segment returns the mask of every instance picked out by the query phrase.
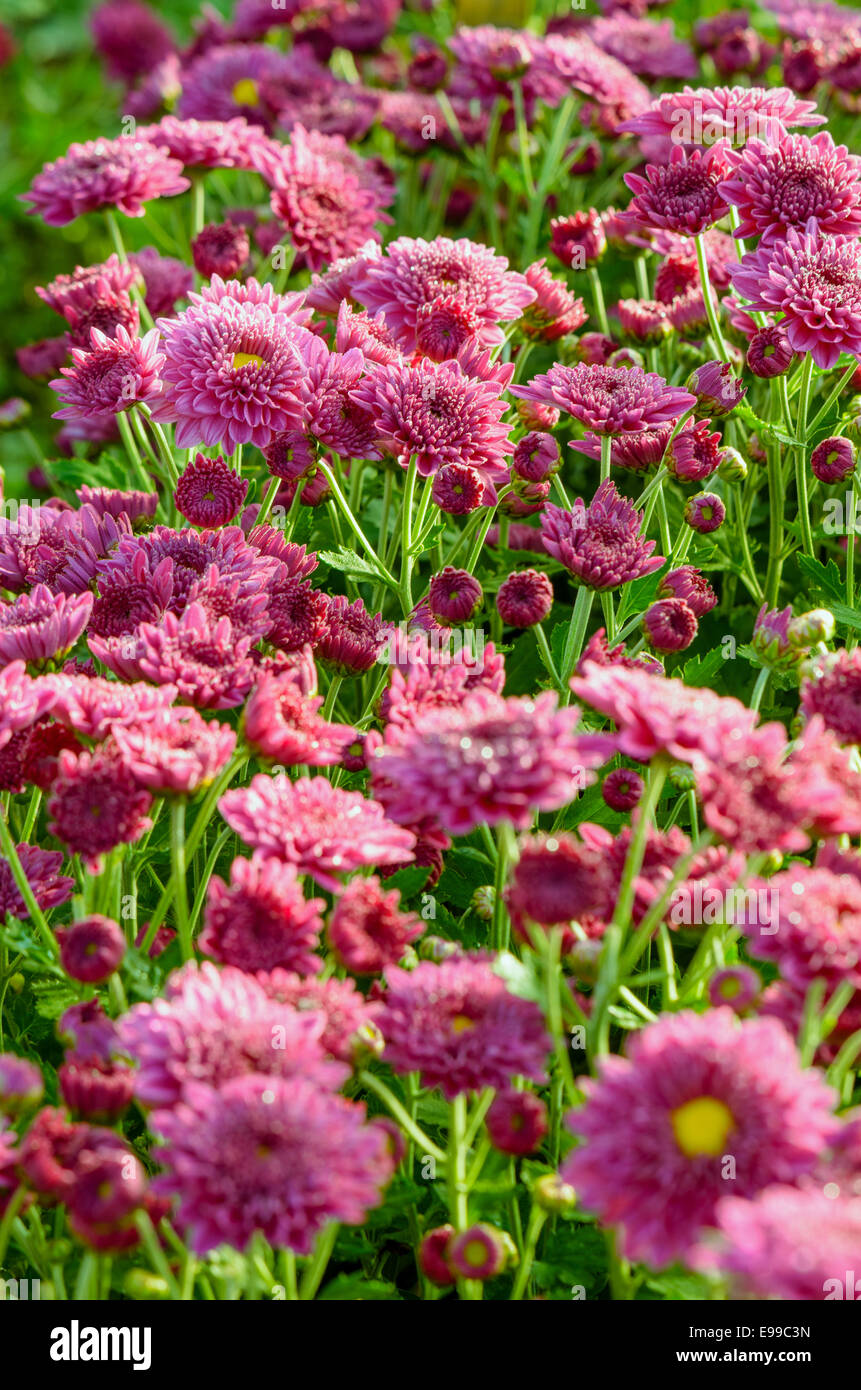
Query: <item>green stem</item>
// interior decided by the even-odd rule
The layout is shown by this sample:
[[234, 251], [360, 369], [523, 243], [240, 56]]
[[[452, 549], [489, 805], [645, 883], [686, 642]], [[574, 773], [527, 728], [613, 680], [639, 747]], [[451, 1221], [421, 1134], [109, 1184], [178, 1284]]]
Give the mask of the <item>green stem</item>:
[[186, 805], [184, 798], [178, 796], [173, 801], [171, 807], [171, 846], [172, 880], [174, 887], [174, 903], [177, 929], [183, 961], [190, 960], [193, 953], [190, 929], [186, 875], [185, 811]]
[[[806, 448], [805, 444], [798, 444], [795, 449], [795, 475], [800, 525], [804, 552], [809, 556], [814, 555], [814, 545], [809, 510]], [[796, 437], [800, 440], [806, 439], [808, 413], [813, 363], [812, 355], [808, 353], [804, 359], [800, 385]]]
[[[266, 523], [282, 482], [281, 478], [273, 477], [267, 487], [258, 513], [254, 523], [257, 526]], [[296, 496], [299, 490], [297, 485]]]
[[372, 545], [365, 535], [352, 512], [341, 488], [331, 469], [322, 460], [318, 460], [317, 466], [324, 475], [341, 512], [359, 542], [365, 551], [369, 560], [377, 570], [381, 579], [390, 587], [397, 589], [398, 585], [394, 578], [379, 559]]
[[421, 1148], [423, 1153], [435, 1158], [439, 1162], [445, 1162], [446, 1154], [428, 1137], [385, 1083], [371, 1072], [364, 1070], [358, 1074], [358, 1079], [364, 1087], [380, 1098], [401, 1126]]
[[521, 1301], [527, 1288], [541, 1232], [548, 1215], [548, 1213], [536, 1204], [533, 1204], [528, 1222], [525, 1242], [516, 1276], [509, 1301]]
[[24, 902], [28, 914], [44, 944], [52, 956], [56, 957], [59, 953], [58, 943], [37, 901], [22, 865], [14, 842], [10, 832], [4, 809], [0, 806], [0, 850], [8, 862], [14, 880]]
[[299, 1289], [299, 1299], [303, 1301], [313, 1300], [321, 1284], [331, 1257], [337, 1237], [339, 1228], [338, 1223], [332, 1223], [318, 1235], [311, 1261], [303, 1274]]
[[589, 266], [588, 273], [596, 318], [601, 332], [606, 336], [610, 336], [608, 320], [602, 284], [597, 267]]
[[694, 237], [703, 297], [711, 333], [715, 341], [721, 360], [725, 363], [729, 363], [730, 359], [719, 321], [717, 308], [714, 299], [709, 275], [707, 255], [703, 233]]
[[612, 436], [606, 434], [601, 436], [600, 479], [602, 483], [610, 477], [612, 452]]
[[410, 460], [406, 475], [402, 505], [401, 528], [401, 565], [399, 590], [403, 612], [406, 616], [412, 611], [413, 605], [411, 585], [412, 559], [412, 513], [417, 474], [417, 458], [414, 454]]
[[561, 676], [564, 692], [563, 700], [566, 704], [570, 695], [568, 684], [573, 674], [583, 646], [594, 597], [594, 591], [581, 585], [578, 591], [567, 634], [563, 654]]

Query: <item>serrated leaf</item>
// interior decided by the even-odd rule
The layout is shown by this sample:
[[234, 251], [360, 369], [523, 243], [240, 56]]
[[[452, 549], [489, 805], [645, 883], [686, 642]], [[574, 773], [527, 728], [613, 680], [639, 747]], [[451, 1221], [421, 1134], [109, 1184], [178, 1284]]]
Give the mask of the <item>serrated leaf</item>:
[[701, 686], [710, 685], [718, 673], [724, 667], [724, 657], [721, 648], [715, 648], [701, 657], [694, 657], [685, 662], [682, 672], [682, 678], [685, 684], [691, 686]]
[[376, 581], [380, 578], [379, 569], [363, 558], [356, 552], [345, 547], [339, 547], [337, 551], [322, 550], [318, 554], [318, 560], [331, 568], [344, 573], [370, 578]]
[[365, 1278], [361, 1273], [351, 1274], [340, 1274], [327, 1284], [317, 1296], [319, 1301], [402, 1301], [396, 1286], [387, 1282]]
[[385, 881], [385, 891], [398, 890], [403, 900], [408, 901], [417, 894], [427, 881], [429, 870], [428, 866], [408, 865], [388, 877]]
[[845, 594], [844, 586], [836, 562], [830, 558], [826, 566], [815, 558], [799, 553], [796, 557], [797, 564], [803, 575], [813, 587], [833, 599], [842, 600]]

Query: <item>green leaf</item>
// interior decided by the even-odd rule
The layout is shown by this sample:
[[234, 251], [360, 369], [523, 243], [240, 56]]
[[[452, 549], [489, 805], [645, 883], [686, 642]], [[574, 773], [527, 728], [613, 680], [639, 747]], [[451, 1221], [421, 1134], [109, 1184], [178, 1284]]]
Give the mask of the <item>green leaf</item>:
[[366, 1278], [360, 1273], [345, 1273], [338, 1276], [327, 1284], [318, 1295], [318, 1301], [401, 1301], [401, 1297], [395, 1285], [387, 1282]]
[[396, 889], [400, 891], [403, 900], [407, 901], [414, 897], [425, 884], [428, 878], [429, 870], [428, 866], [408, 865], [386, 878], [384, 886], [386, 892]]
[[836, 621], [841, 624], [854, 630], [861, 630], [861, 611], [849, 607], [841, 603], [832, 602], [829, 606], [832, 613]]
[[815, 558], [799, 553], [796, 557], [797, 564], [804, 577], [814, 589], [825, 594], [830, 598], [840, 600], [844, 599], [845, 591], [836, 562], [830, 558], [826, 566]]
[[724, 657], [721, 648], [715, 648], [702, 656], [694, 657], [685, 662], [682, 673], [683, 682], [690, 686], [700, 686], [711, 685], [718, 674], [724, 667]]
[[378, 568], [362, 557], [355, 551], [340, 546], [337, 551], [326, 550], [319, 552], [318, 557], [319, 561], [334, 569], [344, 573], [378, 580], [380, 576]]

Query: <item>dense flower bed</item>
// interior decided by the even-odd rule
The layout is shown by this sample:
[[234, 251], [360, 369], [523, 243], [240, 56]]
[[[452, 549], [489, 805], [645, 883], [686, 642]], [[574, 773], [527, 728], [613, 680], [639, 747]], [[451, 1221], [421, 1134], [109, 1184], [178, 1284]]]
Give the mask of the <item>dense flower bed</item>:
[[851, 1299], [861, 1258], [861, 1113], [854, 1110], [861, 1053], [861, 617], [855, 572], [861, 373], [861, 159], [854, 154], [861, 13], [821, 0], [680, 23], [641, 0], [587, 9], [386, 0], [239, 0], [225, 16], [207, 7], [184, 39], [139, 0], [106, 0], [91, 13], [91, 41], [103, 64], [105, 125], [34, 171], [22, 203], [77, 260], [45, 265], [35, 293], [54, 315], [55, 333], [18, 349], [21, 391], [0, 408], [24, 453], [56, 417], [60, 431], [37, 467], [8, 476], [0, 525], [0, 1278], [39, 1280], [43, 1299]]

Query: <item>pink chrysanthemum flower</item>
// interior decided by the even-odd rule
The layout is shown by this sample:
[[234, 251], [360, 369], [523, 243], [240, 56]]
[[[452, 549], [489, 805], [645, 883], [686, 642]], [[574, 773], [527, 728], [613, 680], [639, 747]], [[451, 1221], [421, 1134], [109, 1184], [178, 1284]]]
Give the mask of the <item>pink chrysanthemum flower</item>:
[[267, 304], [224, 299], [194, 304], [177, 318], [159, 321], [164, 340], [163, 398], [152, 414], [161, 422], [176, 422], [176, 444], [181, 447], [223, 444], [227, 453], [248, 442], [264, 449], [275, 435], [299, 426], [301, 418], [299, 390], [305, 367], [299, 347], [301, 330], [296, 323]]
[[280, 84], [302, 83], [306, 85], [327, 76], [305, 45], [287, 54], [262, 44], [227, 43], [209, 47], [193, 60], [183, 73], [182, 94], [176, 111], [182, 122], [219, 123], [241, 117], [258, 126], [269, 126], [276, 112], [267, 92], [274, 96]]
[[487, 247], [462, 238], [455, 241], [441, 236], [432, 241], [399, 237], [387, 247], [385, 256], [365, 263], [360, 277], [349, 290], [371, 313], [384, 312], [387, 326], [406, 353], [417, 349], [416, 333], [421, 307], [445, 296], [454, 296], [477, 315], [480, 321], [478, 336], [485, 345], [502, 343], [504, 335], [499, 323], [518, 318], [536, 296], [523, 275], [509, 270], [507, 260]]
[[134, 264], [123, 262], [113, 253], [105, 262], [85, 267], [77, 266], [72, 273], [59, 275], [46, 287], [36, 286], [37, 296], [57, 313], [65, 316], [68, 302], [79, 306], [84, 298], [96, 299], [106, 290], [117, 295], [129, 290], [138, 277]]
[[706, 824], [729, 843], [747, 853], [766, 853], [771, 850], [798, 851], [809, 847], [812, 834], [860, 833], [854, 828], [861, 825], [861, 781], [846, 756], [816, 718], [805, 729], [801, 741], [791, 750], [783, 724], [768, 723], [722, 746], [720, 760], [708, 755], [699, 773], [698, 784]]
[[53, 413], [55, 417], [84, 423], [96, 417], [112, 416], [136, 404], [152, 402], [160, 396], [162, 384], [158, 377], [166, 358], [158, 351], [159, 333], [154, 328], [141, 339], [133, 336], [120, 324], [113, 339], [94, 328], [91, 332], [91, 349], [73, 348], [71, 354], [73, 366], [60, 368], [62, 376], [50, 383], [63, 403], [63, 408]]
[[484, 481], [477, 469], [465, 464], [453, 463], [445, 464], [435, 473], [432, 488], [432, 497], [434, 502], [441, 510], [450, 515], [464, 515], [473, 511], [482, 503], [487, 489]]
[[52, 691], [44, 679], [32, 679], [27, 673], [23, 660], [15, 660], [0, 670], [0, 748], [4, 747], [18, 731], [28, 728], [50, 710], [52, 701]]
[[58, 775], [53, 784], [48, 810], [50, 816], [49, 829], [71, 852], [79, 854], [92, 871], [97, 871], [101, 856], [119, 845], [135, 842], [152, 824], [147, 815], [153, 800], [118, 758], [98, 750], [77, 755], [64, 748], [58, 754]]
[[386, 1040], [385, 1058], [397, 1072], [420, 1072], [423, 1086], [439, 1087], [447, 1098], [489, 1087], [504, 1089], [514, 1076], [523, 1076], [540, 1083], [545, 1080], [545, 1060], [549, 1045], [540, 1010], [534, 1003], [511, 994], [484, 957], [463, 955], [440, 963], [423, 962], [410, 972], [391, 966], [384, 972], [388, 987], [379, 1024]]
[[275, 586], [270, 594], [267, 612], [270, 624], [266, 639], [281, 651], [287, 653], [295, 652], [307, 647], [316, 647], [328, 628], [329, 601], [326, 595], [312, 587], [309, 582], [292, 577]]
[[177, 302], [188, 297], [194, 283], [193, 270], [183, 262], [175, 258], [161, 256], [153, 247], [145, 247], [129, 256], [129, 264], [136, 267], [143, 279], [146, 308], [154, 319], [173, 314]]
[[738, 1021], [730, 1009], [718, 1009], [701, 1016], [689, 1011], [660, 1019], [630, 1040], [627, 1057], [602, 1057], [599, 1081], [585, 1081], [587, 1105], [571, 1114], [568, 1121], [584, 1141], [562, 1168], [563, 1179], [575, 1186], [580, 1202], [603, 1222], [620, 1227], [624, 1256], [659, 1267], [689, 1256], [704, 1227], [714, 1225], [719, 1200], [726, 1190], [725, 1157], [734, 1158], [733, 1191], [748, 1200], [773, 1183], [792, 1182], [811, 1171], [837, 1124], [831, 1112], [836, 1097], [816, 1072], [802, 1070], [794, 1046], [783, 1029], [773, 1020]]
[[[505, 676], [501, 658], [494, 659], [493, 645], [489, 643], [484, 650], [484, 664], [478, 668], [468, 663], [466, 647], [461, 647], [460, 652], [448, 659], [446, 649], [442, 646], [435, 652], [422, 651], [422, 644], [418, 641], [410, 650], [411, 660], [407, 661], [402, 669], [393, 668], [389, 685], [381, 697], [380, 712], [384, 721], [403, 727], [411, 727], [422, 716], [441, 708], [458, 708], [471, 691], [482, 688], [498, 695], [502, 692]], [[432, 655], [432, 664], [427, 664]]]
[[362, 976], [380, 975], [386, 967], [400, 962], [408, 945], [422, 934], [424, 927], [417, 915], [399, 910], [400, 893], [396, 890], [383, 892], [378, 877], [353, 879], [346, 887], [335, 905], [327, 927], [327, 940], [339, 963], [351, 973]]
[[93, 606], [93, 596], [89, 592], [79, 596], [55, 595], [43, 585], [37, 585], [30, 593], [19, 596], [13, 603], [0, 606], [0, 665], [19, 659], [29, 662], [40, 662], [69, 651], [85, 629]]
[[368, 240], [356, 254], [344, 257], [334, 262], [321, 274], [312, 274], [310, 287], [307, 292], [307, 304], [313, 309], [325, 315], [336, 316], [344, 299], [355, 301], [354, 289], [363, 277], [368, 264], [380, 259], [383, 254], [379, 245], [375, 240]]
[[776, 905], [776, 912], [768, 912], [769, 922], [759, 921], [758, 906], [746, 907], [736, 921], [747, 935], [749, 952], [754, 958], [774, 961], [786, 982], [804, 992], [818, 977], [826, 980], [830, 991], [844, 981], [861, 989], [861, 883], [851, 875], [834, 873], [826, 869], [797, 865], [764, 881], [751, 881], [748, 886], [753, 890], [763, 889], [774, 896], [768, 900]]
[[323, 776], [291, 782], [284, 773], [272, 778], [261, 774], [254, 777], [248, 787], [226, 792], [219, 802], [220, 813], [243, 842], [267, 855], [294, 864], [332, 892], [340, 889], [336, 875], [352, 872], [363, 865], [380, 866], [410, 862], [416, 836], [388, 819], [380, 802], [335, 787]]
[[707, 420], [700, 420], [683, 428], [667, 446], [663, 457], [668, 471], [681, 482], [702, 482], [714, 474], [720, 465], [722, 440], [719, 433], [709, 431]]
[[151, 1125], [166, 1141], [156, 1152], [163, 1171], [153, 1185], [155, 1191], [179, 1198], [177, 1221], [198, 1255], [228, 1244], [241, 1252], [258, 1232], [274, 1246], [309, 1255], [318, 1232], [331, 1222], [361, 1225], [370, 1209], [378, 1205], [394, 1168], [383, 1128], [366, 1122], [365, 1106], [325, 1092], [300, 1078], [285, 1080], [246, 1075], [216, 1088], [191, 1086], [182, 1104], [175, 1110], [155, 1112]]
[[290, 1005], [300, 1012], [311, 1010], [324, 1017], [324, 1028], [321, 1041], [325, 1053], [339, 1060], [352, 1064], [357, 1056], [368, 1052], [368, 1044], [380, 1040], [376, 1022], [381, 1006], [378, 1002], [369, 1002], [351, 979], [305, 977], [278, 968], [269, 973], [257, 973], [257, 979], [269, 998]]
[[302, 264], [314, 271], [357, 252], [370, 240], [377, 240], [376, 223], [382, 219], [383, 210], [379, 189], [367, 185], [356, 170], [314, 148], [304, 129], [298, 125], [293, 131], [290, 147], [282, 150], [278, 162], [264, 161], [260, 167], [272, 186], [271, 205], [276, 217], [282, 222]]
[[413, 366], [394, 364], [387, 367], [376, 367], [352, 393], [352, 399], [373, 417], [380, 446], [405, 468], [415, 455], [419, 474], [425, 478], [451, 462], [475, 468], [490, 488], [507, 480], [504, 458], [508, 444], [507, 428], [501, 420], [507, 408], [499, 385], [467, 376], [456, 359], [437, 364], [425, 358]]
[[658, 600], [649, 607], [643, 616], [643, 624], [648, 642], [656, 653], [666, 654], [683, 650], [690, 646], [697, 634], [698, 625], [696, 616], [684, 600], [676, 596]]
[[326, 598], [325, 625], [315, 645], [315, 654], [317, 659], [331, 666], [341, 675], [358, 675], [370, 669], [379, 660], [389, 633], [379, 613], [375, 615], [368, 612], [360, 598], [351, 604], [344, 595], [336, 595]]
[[721, 1236], [710, 1241], [696, 1261], [706, 1267], [718, 1267], [729, 1276], [739, 1296], [764, 1300], [805, 1301], [858, 1298], [855, 1292], [861, 1240], [861, 1197], [836, 1197], [819, 1191], [775, 1184], [750, 1201], [735, 1195], [724, 1196], [717, 1207], [716, 1223]]
[[664, 228], [681, 235], [694, 236], [703, 233], [726, 214], [727, 206], [717, 189], [726, 168], [724, 147], [717, 146], [705, 152], [695, 148], [689, 155], [680, 145], [674, 145], [666, 165], [648, 164], [645, 177], [632, 173], [625, 174], [625, 182], [635, 195], [627, 211], [640, 227], [647, 229]]
[[140, 784], [159, 794], [191, 795], [210, 782], [231, 758], [236, 742], [235, 730], [215, 720], [207, 722], [193, 709], [173, 708], [158, 712], [139, 724], [114, 725], [112, 732], [123, 761]]
[[156, 124], [137, 127], [136, 138], [166, 151], [186, 168], [204, 169], [215, 168], [253, 168], [251, 152], [261, 141], [262, 135], [259, 129], [240, 117], [224, 120], [179, 119], [167, 114]]
[[670, 385], [660, 376], [637, 367], [592, 366], [582, 362], [568, 367], [557, 362], [546, 374], [541, 374], [526, 385], [512, 388], [512, 394], [528, 401], [554, 406], [565, 411], [598, 435], [624, 435], [636, 432], [653, 430], [668, 422], [673, 423], [695, 403], [695, 398], [686, 390]]
[[176, 697], [176, 689], [166, 685], [158, 689], [146, 684], [121, 684], [104, 678], [61, 672], [45, 678], [45, 687], [50, 693], [50, 712], [52, 717], [67, 727], [96, 742], [101, 742], [119, 725], [138, 724], [166, 710]]
[[191, 243], [192, 258], [196, 271], [205, 278], [217, 273], [226, 279], [236, 276], [247, 262], [250, 254], [250, 244], [248, 234], [245, 228], [229, 221], [219, 224], [209, 224], [203, 227]]
[[827, 655], [815, 663], [812, 673], [801, 683], [801, 701], [803, 712], [809, 718], [819, 715], [842, 743], [861, 744], [861, 650], [854, 648], [851, 652], [845, 648]]
[[437, 363], [456, 357], [462, 347], [477, 338], [481, 323], [481, 319], [474, 309], [456, 295], [442, 295], [420, 307], [417, 314], [416, 333], [416, 352]]
[[734, 289], [748, 300], [751, 311], [784, 313], [782, 325], [795, 352], [810, 353], [816, 365], [826, 370], [835, 366], [842, 352], [861, 358], [861, 249], [856, 239], [822, 234], [815, 219], [809, 219], [804, 232], [791, 227], [785, 238], [746, 254], [740, 265], [731, 274]]
[[162, 998], [132, 1007], [119, 1021], [120, 1039], [125, 1050], [138, 1065], [135, 1094], [144, 1106], [173, 1106], [182, 1100], [189, 1084], [223, 1085], [235, 1078], [254, 1072], [267, 1079], [301, 1077], [322, 1089], [336, 1090], [347, 1077], [345, 1066], [326, 1059], [320, 1042], [324, 1021], [321, 1013], [301, 1013], [268, 997], [255, 977], [229, 965], [220, 970], [210, 963], [191, 962], [170, 976]]
[[221, 456], [210, 458], [198, 453], [180, 475], [174, 496], [177, 511], [194, 525], [214, 529], [225, 525], [234, 519], [241, 508], [248, 491], [248, 479], [243, 480]]
[[318, 974], [321, 963], [315, 952], [323, 926], [320, 914], [325, 902], [318, 898], [305, 899], [295, 866], [255, 854], [250, 860], [237, 858], [232, 863], [229, 884], [214, 874], [208, 884], [204, 929], [197, 943], [199, 950], [222, 963], [249, 973], [285, 969], [302, 976]]
[[156, 66], [174, 51], [174, 43], [170, 32], [148, 6], [132, 0], [108, 0], [96, 8], [90, 19], [90, 26], [96, 49], [105, 60], [110, 77], [130, 83]]
[[613, 482], [608, 479], [601, 484], [587, 508], [579, 498], [570, 513], [549, 503], [543, 508], [541, 533], [545, 549], [585, 585], [596, 590], [610, 589], [653, 572], [665, 563], [664, 557], [653, 555], [656, 542], [645, 538], [640, 531], [643, 516], [632, 503], [619, 494]]
[[676, 38], [672, 20], [659, 21], [625, 12], [618, 11], [592, 21], [588, 29], [588, 37], [601, 49], [624, 64], [638, 76], [666, 81], [693, 78], [699, 74], [697, 60], [690, 46]]
[[741, 743], [749, 736], [756, 722], [756, 714], [734, 698], [718, 696], [708, 688], [691, 687], [645, 670], [629, 669], [620, 664], [600, 665], [593, 660], [582, 664], [570, 687], [579, 698], [616, 722], [619, 751], [638, 762], [648, 762], [657, 755], [666, 755], [674, 760], [688, 763], [701, 760], [718, 748], [723, 750]]
[[707, 146], [725, 139], [735, 146], [743, 145], [749, 138], [760, 138], [774, 144], [788, 128], [820, 125], [828, 118], [816, 111], [814, 102], [801, 99], [786, 87], [722, 87], [693, 89], [687, 85], [683, 90], [660, 94], [646, 111], [624, 122], [618, 129], [644, 137], [671, 137], [684, 143]]
[[691, 565], [684, 565], [667, 573], [662, 579], [658, 592], [661, 597], [671, 597], [683, 599], [698, 619], [717, 606], [718, 598], [712, 586], [699, 569]]
[[[75, 890], [75, 880], [59, 873], [63, 861], [62, 851], [47, 851], [28, 844], [18, 844], [16, 848], [22, 868], [39, 907], [45, 912], [68, 901]], [[9, 915], [23, 921], [29, 917], [29, 911], [13, 876], [9, 861], [0, 858], [0, 923]]]
[[547, 575], [533, 569], [511, 572], [502, 583], [497, 594], [497, 606], [501, 620], [511, 627], [526, 628], [544, 621], [548, 617], [554, 602], [553, 586]]
[[357, 348], [349, 349], [346, 353], [330, 352], [320, 338], [308, 345], [305, 356], [306, 368], [301, 385], [301, 396], [304, 410], [303, 429], [306, 434], [344, 458], [380, 459], [373, 413], [356, 399], [366, 367], [365, 355]]
[[809, 218], [815, 218], [822, 233], [856, 235], [861, 224], [861, 159], [849, 153], [845, 146], [836, 146], [831, 135], [824, 131], [812, 136], [784, 135], [775, 146], [753, 139], [732, 162], [732, 172], [720, 185], [721, 197], [739, 210], [739, 224], [734, 235], [738, 237], [761, 237], [764, 243], [785, 237], [790, 227], [805, 228]]
[[150, 520], [155, 514], [158, 504], [158, 494], [91, 486], [84, 484], [75, 490], [82, 504], [88, 505], [100, 516], [110, 516], [117, 518], [124, 512], [132, 522], [145, 518]]
[[512, 872], [506, 891], [506, 901], [517, 933], [526, 937], [526, 923], [533, 922], [543, 927], [595, 920], [605, 922], [611, 917], [617, 888], [616, 878], [603, 847], [593, 846], [570, 834], [534, 835], [520, 842], [518, 860]]
[[355, 312], [345, 298], [341, 303], [337, 316], [335, 342], [336, 352], [343, 354], [354, 348], [359, 348], [367, 362], [386, 364], [401, 360], [402, 354], [393, 336], [387, 328], [384, 314], [371, 315], [366, 311]]
[[525, 281], [536, 291], [536, 299], [526, 310], [520, 322], [520, 327], [527, 337], [550, 342], [575, 332], [586, 320], [587, 316], [582, 299], [575, 297], [564, 283], [551, 275], [543, 258], [526, 268]]
[[418, 715], [406, 729], [389, 723], [382, 744], [374, 750], [371, 784], [391, 817], [404, 824], [417, 825], [428, 818], [451, 834], [465, 834], [480, 824], [509, 820], [518, 830], [528, 827], [536, 810], [551, 810], [566, 804], [590, 779], [589, 770], [599, 765], [613, 751], [612, 739], [578, 734], [574, 730], [580, 714], [576, 708], [559, 709], [553, 692], [545, 692], [533, 700], [516, 697], [506, 699], [486, 689], [475, 689], [459, 706], [443, 707]]
[[260, 680], [246, 705], [243, 717], [243, 727], [246, 741], [264, 757], [285, 765], [330, 766], [341, 761], [345, 749], [356, 738], [356, 730], [347, 725], [332, 724], [321, 718], [318, 711], [323, 702], [322, 697], [305, 695], [294, 674], [288, 671], [282, 675], [266, 675]]
[[29, 215], [40, 215], [49, 226], [64, 226], [85, 213], [104, 208], [115, 208], [129, 217], [143, 217], [144, 203], [159, 197], [176, 195], [189, 188], [189, 181], [182, 175], [182, 165], [165, 152], [131, 136], [122, 136], [115, 139], [100, 139], [70, 146], [65, 156], [45, 165], [33, 181], [30, 191], [21, 198], [32, 203]]
[[138, 629], [134, 653], [128, 654], [128, 644], [124, 638], [89, 638], [90, 646], [95, 656], [122, 679], [147, 679], [158, 685], [174, 685], [182, 700], [202, 709], [227, 709], [242, 703], [255, 682], [255, 668], [250, 654], [251, 640], [250, 636], [237, 636], [228, 617], [213, 618], [199, 602], [191, 602], [179, 618], [167, 611], [158, 624], [143, 622]]
[[[300, 328], [305, 328], [312, 317], [311, 310], [306, 307], [306, 293], [301, 291], [278, 294], [270, 283], [262, 283], [252, 276], [243, 282], [233, 279], [225, 280], [215, 273], [208, 283], [202, 286], [199, 293], [193, 293], [188, 297], [194, 306], [221, 305], [226, 299], [236, 304], [257, 307], [262, 306], [287, 319]], [[300, 332], [295, 335], [297, 343], [304, 346], [312, 339], [309, 334]]]

